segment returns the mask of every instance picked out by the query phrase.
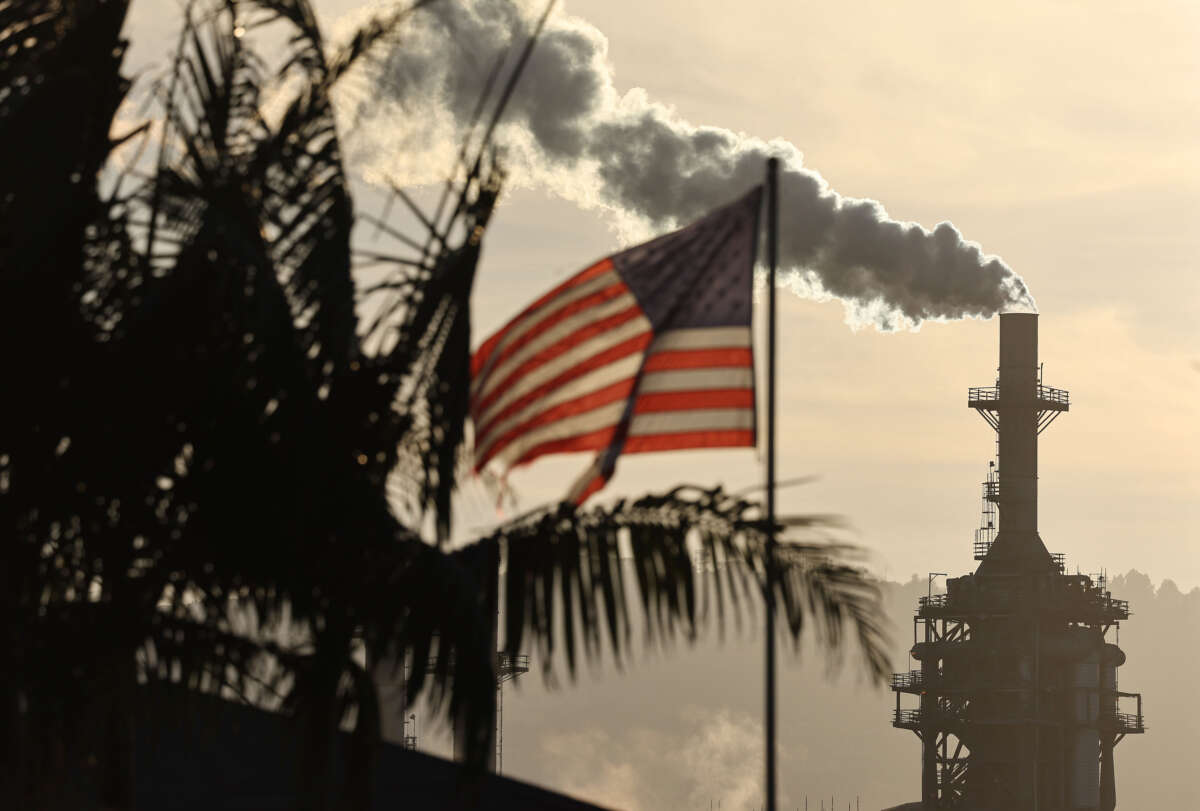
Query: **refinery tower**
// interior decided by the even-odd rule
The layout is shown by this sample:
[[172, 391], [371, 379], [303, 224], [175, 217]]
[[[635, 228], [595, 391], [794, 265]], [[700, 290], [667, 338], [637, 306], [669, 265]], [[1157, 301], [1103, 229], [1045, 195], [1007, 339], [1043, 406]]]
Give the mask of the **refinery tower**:
[[921, 742], [921, 802], [913, 808], [976, 811], [1111, 811], [1116, 808], [1115, 746], [1128, 734], [1144, 732], [1140, 695], [1119, 690], [1116, 670], [1126, 659], [1117, 643], [1119, 623], [1129, 617], [1128, 603], [1111, 597], [1104, 577], [1067, 573], [1062, 555], [1049, 553], [1038, 533], [1037, 436], [1069, 407], [1068, 392], [1043, 385], [1037, 353], [1037, 314], [1009, 313], [1000, 316], [999, 371], [995, 386], [969, 389], [968, 403], [997, 431], [997, 456], [983, 485], [983, 522], [975, 537], [976, 572], [947, 580], [946, 593], [921, 598], [914, 618], [913, 671], [893, 675], [896, 704], [893, 726], [915, 732]]

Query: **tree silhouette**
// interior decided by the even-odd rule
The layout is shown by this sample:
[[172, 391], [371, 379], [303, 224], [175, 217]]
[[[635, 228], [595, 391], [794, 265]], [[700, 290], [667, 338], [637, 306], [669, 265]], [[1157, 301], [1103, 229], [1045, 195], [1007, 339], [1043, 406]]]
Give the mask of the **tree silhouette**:
[[[580, 512], [561, 504], [522, 517], [460, 548], [448, 549], [451, 498], [462, 457], [469, 382], [469, 300], [480, 247], [504, 177], [487, 126], [480, 144], [464, 149], [443, 201], [416, 238], [379, 223], [413, 251], [409, 256], [355, 250], [354, 214], [331, 98], [335, 85], [384, 43], [394, 43], [420, 5], [381, 12], [342, 44], [325, 41], [307, 0], [249, 0], [188, 4], [171, 68], [155, 87], [158, 115], [122, 133], [114, 117], [130, 86], [120, 72], [127, 0], [15, 0], [0, 7], [0, 350], [6, 381], [0, 436], [1, 795], [20, 808], [81, 807], [81, 796], [97, 791], [105, 808], [132, 808], [134, 711], [166, 683], [289, 712], [303, 735], [301, 803], [315, 809], [333, 805], [332, 743], [342, 725], [352, 722], [358, 752], [369, 753], [380, 732], [374, 682], [356, 651], [377, 660], [430, 662], [411, 669], [405, 688], [466, 728], [468, 763], [478, 769], [490, 744], [495, 698], [491, 605], [500, 571], [505, 577], [505, 644], [513, 651], [530, 639], [548, 654], [561, 647], [572, 674], [578, 654], [628, 656], [631, 626], [624, 595], [633, 593], [655, 638], [686, 637], [761, 593], [765, 563], [762, 515], [757, 505], [717, 490], [686, 488]], [[852, 632], [873, 679], [887, 672], [876, 589], [845, 547], [784, 540], [775, 600], [794, 640], [810, 622], [831, 652]], [[256, 32], [268, 25], [287, 29], [285, 58], [274, 68], [252, 47]], [[635, 580], [624, 578], [618, 546], [624, 536], [634, 554]], [[383, 282], [355, 284], [366, 262], [386, 269]], [[513, 86], [480, 101], [494, 121]], [[688, 540], [704, 549], [707, 563], [697, 575]], [[350, 774], [370, 768], [365, 754]]]

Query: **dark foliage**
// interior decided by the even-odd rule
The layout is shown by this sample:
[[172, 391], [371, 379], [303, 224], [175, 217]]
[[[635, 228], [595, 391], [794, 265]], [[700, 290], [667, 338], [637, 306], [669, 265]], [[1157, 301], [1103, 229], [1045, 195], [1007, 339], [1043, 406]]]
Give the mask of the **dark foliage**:
[[[468, 756], [477, 767], [490, 744], [495, 657], [489, 609], [504, 570], [507, 644], [514, 651], [529, 636], [548, 654], [561, 645], [572, 673], [578, 653], [628, 655], [627, 593], [635, 593], [656, 638], [691, 637], [700, 623], [762, 589], [763, 535], [755, 505], [715, 491], [681, 491], [581, 513], [562, 506], [524, 517], [461, 549], [447, 551], [451, 497], [463, 445], [469, 369], [469, 298], [480, 248], [503, 178], [487, 137], [463, 159], [423, 237], [396, 236], [414, 256], [361, 255], [390, 269], [385, 282], [356, 290], [352, 251], [353, 210], [330, 96], [336, 84], [379, 44], [401, 35], [410, 8], [381, 14], [337, 50], [324, 41], [307, 0], [262, 0], [188, 5], [172, 69], [159, 85], [158, 129], [114, 133], [114, 116], [129, 87], [120, 73], [126, 0], [20, 0], [0, 5], [0, 353], [6, 380], [0, 435], [0, 781], [0, 795], [31, 807], [76, 807], [79, 793], [97, 786], [105, 806], [130, 807], [130, 719], [142, 683], [163, 680], [293, 713], [306, 742], [302, 794], [314, 809], [331, 804], [330, 744], [340, 724], [353, 718], [359, 751], [368, 753], [380, 730], [374, 684], [355, 652], [380, 660], [430, 662], [411, 669], [408, 694], [429, 693], [469, 731]], [[838, 649], [847, 628], [856, 634], [872, 677], [884, 674], [875, 589], [840, 547], [785, 543], [776, 599], [797, 639], [809, 617], [828, 648]], [[249, 45], [258, 28], [287, 27], [287, 58], [271, 69]], [[124, 170], [109, 157], [124, 136], [154, 148]], [[624, 583], [617, 560], [620, 537], [627, 537], [637, 563], [637, 583]], [[274, 121], [262, 112], [267, 92], [290, 93]], [[709, 563], [698, 578], [687, 539], [698, 539]], [[420, 537], [428, 517], [438, 544]]]

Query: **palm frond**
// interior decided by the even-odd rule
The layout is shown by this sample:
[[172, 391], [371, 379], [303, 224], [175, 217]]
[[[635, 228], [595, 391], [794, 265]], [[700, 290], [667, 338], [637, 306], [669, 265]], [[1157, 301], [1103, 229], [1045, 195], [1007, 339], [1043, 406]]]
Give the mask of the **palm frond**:
[[[761, 506], [716, 489], [680, 487], [664, 493], [581, 512], [568, 505], [539, 510], [511, 522], [474, 543], [448, 554], [410, 540], [390, 565], [377, 558], [371, 569], [387, 574], [360, 589], [361, 615], [376, 618], [368, 645], [391, 660], [416, 662], [406, 685], [410, 696], [430, 695], [436, 709], [448, 698], [450, 716], [469, 732], [468, 756], [479, 762], [487, 749], [492, 721], [494, 668], [489, 602], [498, 577], [503, 579], [504, 650], [513, 654], [532, 641], [549, 679], [561, 656], [573, 678], [581, 657], [596, 662], [609, 652], [619, 664], [633, 652], [633, 611], [642, 617], [645, 638], [660, 644], [695, 640], [700, 631], [748, 611], [765, 596], [766, 546]], [[850, 649], [871, 683], [880, 685], [890, 672], [880, 593], [874, 579], [855, 562], [858, 551], [848, 545], [785, 535], [778, 545], [776, 587], [772, 598], [782, 618], [781, 628], [797, 646], [808, 629], [819, 649], [835, 663]], [[824, 519], [796, 517], [788, 522], [793, 528], [825, 529]]]
[[4, 625], [0, 683], [10, 686], [33, 681], [50, 661], [29, 639], [27, 630], [49, 601], [85, 602], [99, 572], [84, 536], [103, 535], [109, 506], [102, 493], [87, 490], [97, 483], [97, 463], [71, 451], [97, 427], [85, 418], [87, 392], [94, 391], [105, 350], [85, 305], [98, 295], [92, 274], [129, 255], [96, 186], [96, 178], [113, 147], [109, 135], [114, 115], [129, 86], [117, 72], [126, 46], [119, 36], [128, 4], [117, 0], [65, 4], [44, 0], [5, 3], [0, 10], [0, 148], [6, 156], [0, 174], [0, 363], [13, 380], [0, 430], [0, 522], [5, 528], [5, 542], [0, 545], [0, 606], [11, 622]]
[[[468, 731], [467, 757], [481, 767], [493, 730], [497, 578], [504, 571], [507, 649], [532, 639], [548, 667], [562, 651], [572, 675], [580, 658], [630, 657], [634, 613], [654, 641], [689, 640], [708, 624], [738, 617], [762, 596], [766, 558], [761, 510], [719, 490], [684, 489], [579, 513], [564, 505], [531, 513], [458, 550], [424, 542], [422, 528], [431, 515], [439, 542], [449, 538], [452, 493], [462, 466], [470, 376], [470, 299], [481, 246], [505, 178], [492, 135], [537, 35], [532, 36], [497, 101], [490, 97], [505, 59], [496, 62], [474, 118], [488, 122], [476, 144], [474, 120], [441, 201], [430, 216], [397, 189], [425, 231], [405, 242], [417, 256], [363, 255], [394, 270], [356, 302], [351, 234], [355, 220], [331, 97], [332, 89], [429, 0], [381, 13], [339, 48], [325, 43], [308, 0], [195, 0], [187, 3], [175, 60], [162, 89], [162, 150], [137, 194], [103, 197], [97, 179], [112, 148], [112, 117], [128, 86], [119, 73], [125, 0], [0, 2], [0, 150], [27, 158], [0, 170], [0, 326], [6, 371], [24, 384], [6, 402], [14, 413], [0, 425], [0, 522], [11, 541], [0, 546], [0, 691], [8, 714], [22, 695], [45, 730], [69, 740], [73, 708], [122, 723], [137, 678], [293, 712], [305, 736], [305, 798], [321, 807], [330, 787], [331, 742], [343, 721], [356, 726], [354, 769], [367, 768], [379, 721], [376, 689], [356, 654], [416, 663], [405, 686]], [[869, 676], [878, 681], [885, 669], [877, 592], [848, 547], [791, 539], [780, 544], [774, 601], [793, 641], [810, 629], [823, 649], [837, 653], [854, 640]], [[273, 72], [256, 56], [249, 32], [276, 21], [291, 27], [283, 68]], [[71, 679], [99, 677], [121, 701], [101, 709]], [[263, 99], [270, 91], [289, 92], [280, 116], [267, 121]], [[415, 520], [398, 520], [397, 493], [414, 504]], [[779, 523], [793, 534], [822, 523], [802, 518]], [[127, 774], [119, 754], [107, 756], [112, 774]]]
[[[493, 107], [480, 144], [471, 152], [476, 125], [491, 102], [490, 96], [505, 58], [502, 54], [493, 67], [463, 139], [457, 163], [432, 216], [425, 216], [400, 188], [392, 190], [413, 210], [428, 232], [418, 265], [422, 266], [433, 251], [432, 266], [409, 296], [393, 295], [367, 331], [366, 338], [385, 348], [388, 366], [399, 371], [406, 385], [399, 408], [413, 416], [403, 449], [424, 470], [418, 504], [422, 512], [434, 514], [437, 537], [442, 543], [450, 537], [451, 500], [460, 469], [465, 420], [468, 411], [470, 338], [469, 304], [481, 241], [498, 200], [504, 176], [496, 157], [493, 135], [555, 3], [551, 0], [525, 45], [515, 66]], [[456, 230], [463, 235], [461, 243], [451, 247], [448, 237]], [[461, 169], [466, 174], [456, 190], [453, 180]], [[454, 200], [442, 225], [442, 213], [448, 200]]]
[[[863, 568], [853, 565], [854, 548], [841, 544], [806, 541], [785, 535], [779, 542], [776, 560], [779, 574], [773, 595], [765, 595], [766, 541], [759, 504], [713, 490], [682, 486], [666, 493], [577, 513], [566, 505], [538, 512], [498, 529], [494, 537], [505, 548], [506, 647], [515, 653], [531, 635], [548, 667], [557, 644], [555, 628], [561, 628], [569, 672], [574, 673], [579, 643], [588, 657], [595, 657], [601, 649], [602, 635], [618, 661], [630, 648], [629, 592], [638, 600], [649, 640], [694, 639], [700, 626], [711, 620], [722, 624], [727, 613], [755, 603], [761, 597], [772, 600], [786, 620], [786, 629], [795, 642], [811, 626], [816, 642], [831, 654], [843, 649], [848, 632], [856, 639], [859, 656], [869, 678], [877, 684], [888, 674], [885, 630], [880, 623], [880, 596], [874, 581]], [[627, 542], [634, 583], [630, 584], [622, 553], [623, 541]], [[823, 526], [823, 521], [791, 520], [790, 525]], [[578, 626], [583, 639], [574, 638]]]

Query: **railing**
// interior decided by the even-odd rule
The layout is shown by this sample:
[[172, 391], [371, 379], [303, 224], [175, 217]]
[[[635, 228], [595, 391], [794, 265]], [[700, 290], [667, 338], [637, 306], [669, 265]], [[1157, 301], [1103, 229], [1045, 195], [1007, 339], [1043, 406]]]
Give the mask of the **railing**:
[[1065, 406], [1069, 405], [1069, 391], [1039, 384], [1038, 387], [1038, 399], [1056, 404]]
[[902, 709], [893, 711], [893, 726], [913, 728], [928, 724], [939, 725], [964, 723], [963, 710], [949, 707], [934, 707], [927, 713], [921, 709]]
[[994, 502], [999, 501], [1000, 488], [1000, 484], [998, 480], [990, 480], [982, 483], [983, 493], [983, 499]]
[[1117, 712], [1110, 716], [1110, 720], [1113, 726], [1118, 732], [1128, 734], [1132, 733], [1134, 734], [1145, 733], [1144, 717], [1139, 714], [1133, 713], [1121, 713]]
[[[936, 725], [960, 723], [965, 723], [964, 709], [952, 707], [934, 707], [927, 713], [921, 708], [893, 710], [893, 726], [915, 728], [920, 727], [928, 723]], [[1146, 731], [1144, 717], [1137, 713], [1125, 713], [1115, 712], [1108, 715], [1104, 720], [1106, 727], [1119, 734], [1140, 734]], [[899, 677], [903, 677], [910, 674], [894, 674], [893, 683]]]
[[505, 675], [520, 673], [525, 673], [529, 671], [529, 656], [526, 654], [511, 654], [503, 652], [497, 652], [497, 669], [500, 674]]
[[1113, 612], [1122, 616], [1122, 618], [1127, 618], [1129, 614], [1129, 604], [1127, 600], [1119, 599], [1108, 597], [1106, 600], [1108, 606]]
[[1065, 553], [1051, 553], [1052, 562], [1053, 562], [1059, 574], [1065, 574], [1066, 570]]
[[[1063, 609], [1073, 611], [1082, 611], [1093, 617], [1109, 621], [1129, 619], [1130, 613], [1128, 600], [1113, 598], [1103, 585], [1096, 584], [1085, 574], [1068, 575], [1066, 588], [1058, 599]], [[1060, 564], [1060, 555], [1054, 555], [1055, 563], [1065, 569], [1065, 560]]]
[[1090, 592], [1094, 606], [1104, 613], [1110, 613], [1120, 619], [1127, 619], [1129, 615], [1129, 604], [1127, 600], [1114, 598], [1101, 587], [1094, 587]]
[[[511, 654], [497, 651], [496, 658], [497, 675], [502, 678], [518, 674], [529, 672], [529, 654]], [[426, 672], [432, 674], [436, 672], [438, 657], [432, 657], [427, 661]], [[454, 657], [452, 652], [447, 658], [447, 669], [452, 672], [454, 668]]]
[[922, 671], [916, 670], [903, 673], [893, 673], [891, 677], [891, 690], [898, 691], [917, 688], [925, 686], [926, 680]]
[[1000, 391], [998, 386], [990, 387], [969, 387], [968, 402], [979, 402], [998, 401], [1000, 398]]
[[[1069, 406], [1069, 391], [1039, 384], [1037, 388], [1037, 400], [1063, 406]], [[968, 403], [985, 402], [996, 402], [1001, 399], [999, 386], [992, 386], [988, 387], [969, 387]]]
[[919, 598], [919, 607], [943, 608], [949, 605], [948, 594], [939, 594]]

